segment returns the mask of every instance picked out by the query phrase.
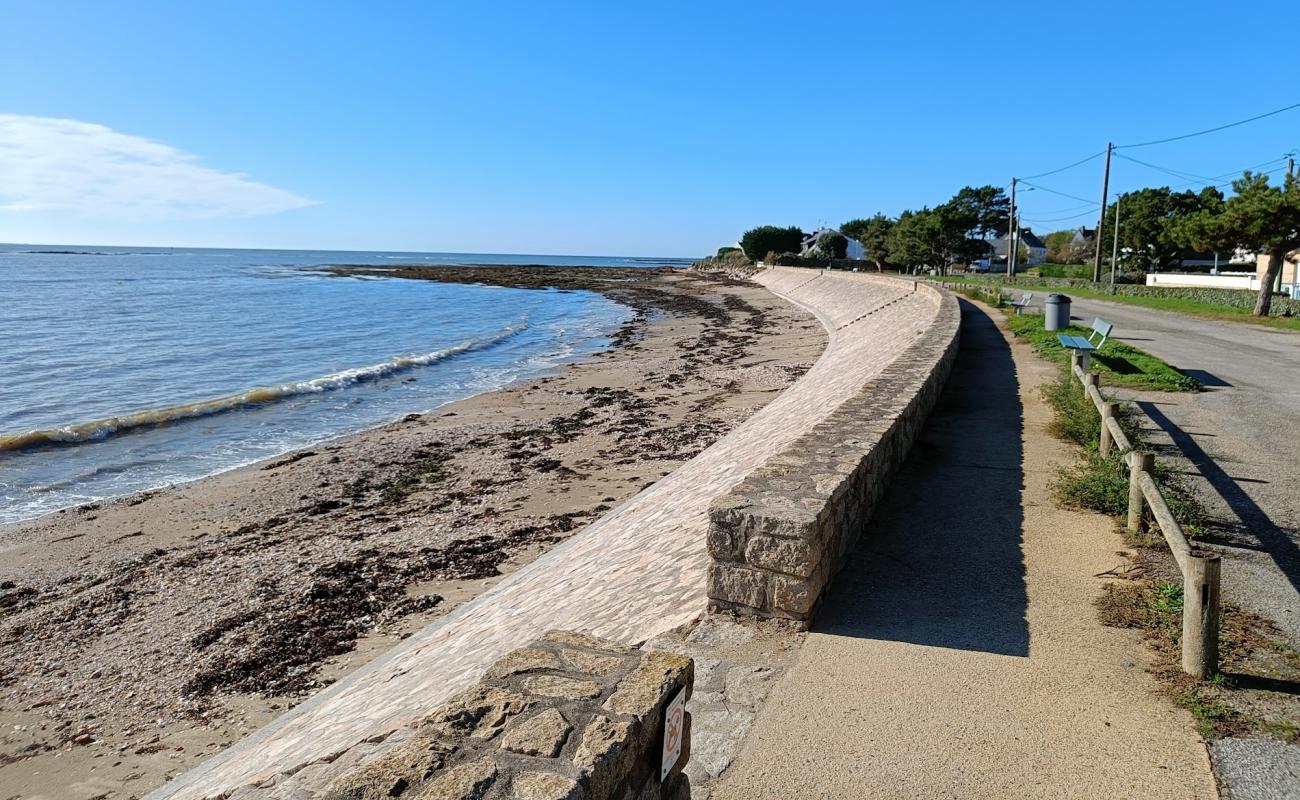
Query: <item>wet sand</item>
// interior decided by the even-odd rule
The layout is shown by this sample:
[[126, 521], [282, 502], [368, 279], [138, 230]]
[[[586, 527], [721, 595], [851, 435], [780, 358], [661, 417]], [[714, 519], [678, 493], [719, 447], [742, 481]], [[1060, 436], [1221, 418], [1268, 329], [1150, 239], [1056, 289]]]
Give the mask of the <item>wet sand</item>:
[[756, 286], [717, 276], [665, 271], [460, 267], [381, 270], [402, 277], [599, 290], [637, 310], [635, 319], [615, 336], [613, 350], [545, 377], [206, 480], [66, 511], [0, 531], [0, 798], [123, 798], [139, 796], [369, 660], [429, 621], [453, 609], [695, 455], [779, 393], [813, 363], [826, 342], [820, 324]]

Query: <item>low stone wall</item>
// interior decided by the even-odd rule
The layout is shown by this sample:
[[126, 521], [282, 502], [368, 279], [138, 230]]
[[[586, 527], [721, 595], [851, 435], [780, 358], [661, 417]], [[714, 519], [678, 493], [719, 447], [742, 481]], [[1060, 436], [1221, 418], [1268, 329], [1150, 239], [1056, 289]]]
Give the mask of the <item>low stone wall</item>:
[[[708, 544], [710, 556], [707, 587], [710, 610], [791, 619], [807, 624], [813, 617], [825, 588], [866, 526], [877, 502], [903, 462], [942, 389], [956, 354], [960, 316], [958, 304], [951, 295], [943, 295], [936, 320], [901, 355], [823, 421], [711, 505]], [[839, 331], [840, 335], [853, 336], [852, 327]]]
[[[393, 798], [464, 800], [515, 798], [526, 800], [684, 800], [690, 795], [689, 782], [680, 771], [689, 757], [690, 715], [683, 719], [681, 756], [663, 781], [660, 770], [666, 706], [682, 691], [688, 698], [693, 684], [693, 660], [666, 652], [645, 652], [610, 641], [567, 631], [549, 631], [539, 640], [498, 660], [479, 683], [459, 694], [417, 725], [387, 738], [382, 749], [334, 780], [324, 796], [333, 800], [386, 800]], [[284, 791], [251, 789], [248, 797], [284, 796]]]
[[[800, 437], [865, 390], [895, 376], [897, 365], [916, 361], [915, 346], [956, 322], [955, 307], [938, 317], [951, 298], [928, 285], [870, 274], [774, 267], [753, 276], [753, 280], [814, 314], [829, 334], [827, 351], [799, 381], [694, 459], [483, 594], [433, 622], [397, 646], [224, 751], [154, 790], [147, 800], [301, 800], [320, 797], [341, 776], [387, 753], [401, 737], [410, 737], [429, 713], [474, 684], [493, 662], [552, 628], [578, 629], [633, 645], [697, 620], [708, 605], [710, 503], [739, 484], [754, 469], [779, 465], [781, 454], [800, 456]], [[738, 704], [754, 699], [738, 674], [735, 700], [730, 676], [724, 698], [719, 692], [717, 670], [710, 668], [709, 716], [725, 725]], [[515, 774], [500, 767], [491, 791], [514, 792]], [[556, 765], [557, 773], [582, 782], [564, 761], [573, 754], [565, 749], [556, 760], [531, 762]], [[585, 723], [564, 716], [575, 729], [564, 746], [573, 747]], [[776, 594], [763, 574], [762, 598]], [[824, 461], [813, 473], [820, 476], [835, 469]], [[870, 447], [864, 441], [855, 443], [857, 459]], [[898, 394], [912, 397], [912, 387], [899, 387]]]

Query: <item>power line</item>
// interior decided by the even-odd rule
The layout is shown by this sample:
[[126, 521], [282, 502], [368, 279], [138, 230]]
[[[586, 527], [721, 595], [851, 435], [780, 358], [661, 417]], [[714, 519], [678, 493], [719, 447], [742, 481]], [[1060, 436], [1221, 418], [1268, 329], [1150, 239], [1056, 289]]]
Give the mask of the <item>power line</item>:
[[1036, 212], [1048, 215], [1053, 215], [1070, 213], [1085, 208], [1094, 208], [1098, 205], [1095, 201], [1081, 205], [1046, 211], [1042, 211]]
[[1155, 140], [1130, 144], [1118, 145], [1119, 148], [1129, 148], [1142, 147], [1160, 144], [1192, 138], [1227, 129], [1279, 114], [1293, 109], [1300, 108], [1300, 102], [1245, 119], [1201, 131]]
[[1284, 156], [1244, 168], [1240, 170], [1235, 170], [1214, 176], [1214, 180], [1218, 181], [1224, 178], [1237, 175], [1248, 170], [1253, 171], [1265, 166], [1276, 164], [1287, 160], [1288, 154]]
[[1046, 187], [1031, 183], [1022, 179], [1019, 181], [1036, 189], [1059, 195], [1064, 197], [1084, 203], [1090, 203], [1095, 207], [1100, 204], [1083, 198]]
[[[1255, 173], [1257, 175], [1270, 176], [1276, 173], [1285, 171], [1286, 167], [1284, 165], [1268, 170]], [[1214, 184], [1212, 188], [1226, 188], [1232, 186], [1237, 180], [1235, 177], [1234, 179], [1223, 183]]]
[[1023, 180], [1040, 178], [1056, 174], [1073, 168], [1089, 162], [1105, 154], [1104, 150], [1096, 153], [1085, 158], [1070, 164], [1050, 171], [1029, 176]]
[[1117, 157], [1184, 180], [1190, 179], [1205, 185], [1212, 185], [1216, 179], [1212, 178], [1206, 178], [1192, 173], [1188, 173], [1163, 167], [1143, 161], [1122, 154], [1116, 153]]
[[[1120, 154], [1115, 154], [1120, 158], [1181, 179], [1192, 179], [1191, 183], [1183, 184], [1172, 188], [1181, 189], [1198, 184], [1205, 187], [1221, 188], [1232, 185], [1236, 178], [1246, 171], [1255, 171], [1263, 167], [1280, 164], [1287, 160], [1287, 155], [1240, 169], [1227, 172], [1211, 177], [1204, 177], [1195, 174], [1161, 166]], [[1275, 167], [1261, 174], [1269, 174], [1278, 171], [1281, 167]], [[1222, 183], [1222, 179], [1232, 177], [1232, 180]]]
[[1023, 222], [1038, 223], [1051, 223], [1071, 220], [1090, 215], [1096, 212], [1093, 210], [1090, 210], [1069, 216], [1053, 218], [1021, 218]]

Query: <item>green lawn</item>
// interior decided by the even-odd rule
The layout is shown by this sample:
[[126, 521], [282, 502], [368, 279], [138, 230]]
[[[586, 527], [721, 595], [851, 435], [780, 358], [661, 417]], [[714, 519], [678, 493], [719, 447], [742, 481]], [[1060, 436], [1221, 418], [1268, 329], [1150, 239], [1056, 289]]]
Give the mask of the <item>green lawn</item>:
[[[1160, 359], [1135, 347], [1112, 339], [1091, 356], [1092, 370], [1100, 374], [1103, 385], [1170, 391], [1199, 391], [1203, 388], [1201, 384]], [[1066, 366], [1070, 361], [1069, 352], [1058, 343], [1056, 331], [1048, 331], [1043, 329], [1043, 317], [1038, 314], [1007, 317], [1008, 327], [1016, 336], [1026, 339], [1043, 358]], [[1073, 324], [1067, 332], [1087, 337], [1091, 330]]]
[[1059, 278], [1090, 279], [1092, 275], [1092, 266], [1087, 264], [1049, 264], [1045, 263], [1027, 270], [1031, 275], [1040, 275], [1044, 277]]
[[1059, 292], [1070, 296], [1139, 306], [1181, 313], [1201, 317], [1256, 324], [1285, 329], [1300, 330], [1300, 317], [1256, 317], [1247, 309], [1180, 298], [1156, 297], [1113, 294], [1082, 287], [1054, 287], [1036, 284], [1032, 277], [1022, 276], [1013, 284], [981, 278], [956, 276], [943, 278], [943, 280], [987, 287], [1001, 286], [1018, 291], [1029, 291], [1041, 293]]

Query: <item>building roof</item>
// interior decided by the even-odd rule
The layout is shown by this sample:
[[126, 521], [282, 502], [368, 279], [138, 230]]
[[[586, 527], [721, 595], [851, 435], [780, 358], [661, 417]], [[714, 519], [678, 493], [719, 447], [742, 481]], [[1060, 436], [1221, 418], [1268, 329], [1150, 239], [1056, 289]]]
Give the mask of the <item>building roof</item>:
[[821, 237], [826, 234], [831, 234], [839, 236], [846, 239], [852, 240], [852, 238], [837, 230], [823, 227], [806, 236], [802, 243], [806, 247], [810, 247], [816, 244]]
[[[1046, 245], [1029, 228], [1023, 228], [1020, 230], [1019, 241], [1027, 247], [1037, 249], [1039, 248], [1046, 249]], [[992, 240], [993, 245], [1005, 248], [1008, 237], [1004, 235]]]
[[1046, 248], [1046, 246], [1030, 229], [1022, 229], [1020, 239], [1027, 247], [1034, 248]]

